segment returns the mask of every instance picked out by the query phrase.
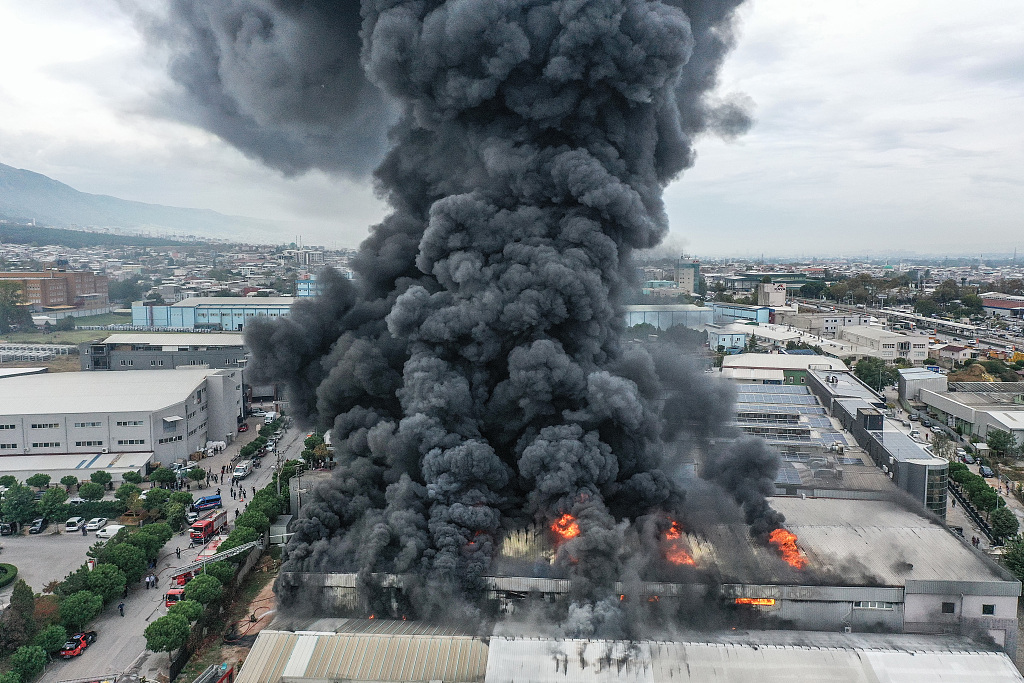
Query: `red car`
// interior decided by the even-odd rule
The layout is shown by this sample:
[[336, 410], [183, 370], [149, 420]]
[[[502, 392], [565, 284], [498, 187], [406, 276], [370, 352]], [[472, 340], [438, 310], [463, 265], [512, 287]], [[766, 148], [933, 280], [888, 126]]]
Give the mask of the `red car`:
[[248, 431], [248, 427], [249, 428], [247, 423], [242, 423], [238, 428], [238, 432], [244, 432]]
[[71, 636], [60, 651], [59, 655], [66, 659], [80, 655], [96, 638], [96, 632], [90, 631], [91, 632], [77, 633]]

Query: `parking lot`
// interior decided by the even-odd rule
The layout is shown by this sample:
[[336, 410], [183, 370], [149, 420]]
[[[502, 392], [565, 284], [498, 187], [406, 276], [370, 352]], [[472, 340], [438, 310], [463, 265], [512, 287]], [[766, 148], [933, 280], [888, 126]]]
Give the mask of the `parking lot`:
[[[18, 569], [18, 577], [24, 579], [35, 592], [42, 592], [44, 586], [54, 580], [60, 580], [76, 569], [87, 560], [86, 552], [91, 545], [96, 542], [95, 532], [89, 532], [86, 538], [79, 533], [63, 534], [63, 524], [51, 524], [41, 535], [0, 536], [0, 561], [15, 565]], [[0, 590], [0, 604], [7, 606], [13, 588], [12, 584]]]

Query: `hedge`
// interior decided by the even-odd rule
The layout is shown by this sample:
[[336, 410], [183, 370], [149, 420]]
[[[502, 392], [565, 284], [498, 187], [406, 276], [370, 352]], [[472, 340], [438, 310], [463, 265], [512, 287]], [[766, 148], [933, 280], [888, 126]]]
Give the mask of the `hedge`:
[[7, 586], [15, 580], [18, 572], [17, 567], [11, 564], [4, 563], [0, 563], [0, 588]]

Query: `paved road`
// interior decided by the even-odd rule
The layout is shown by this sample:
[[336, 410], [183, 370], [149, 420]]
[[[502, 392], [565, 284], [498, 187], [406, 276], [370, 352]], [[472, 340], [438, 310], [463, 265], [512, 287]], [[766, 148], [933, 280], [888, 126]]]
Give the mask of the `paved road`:
[[[84, 538], [80, 533], [73, 534], [53, 533], [58, 530], [58, 525], [51, 525], [44, 534], [0, 537], [0, 544], [3, 548], [0, 554], [0, 561], [11, 563], [18, 567], [18, 577], [25, 580], [36, 593], [42, 592], [44, 586], [54, 580], [60, 580], [83, 564], [87, 558], [85, 553], [95, 541], [94, 531]], [[0, 590], [0, 605], [7, 606], [13, 587], [13, 583]]]
[[[194, 561], [201, 548], [189, 550], [187, 533], [170, 539], [158, 561], [157, 568], [160, 582], [156, 590], [146, 590], [141, 583], [133, 588], [125, 601], [125, 617], [120, 617], [115, 605], [108, 608], [89, 628], [98, 632], [97, 641], [79, 658], [52, 663], [40, 678], [38, 683], [55, 683], [59, 681], [121, 672], [133, 667], [147, 669], [155, 665], [160, 667], [166, 676], [168, 660], [167, 653], [150, 654], [148, 662], [144, 656], [147, 652], [143, 632], [148, 624], [166, 613], [162, 598], [168, 586], [167, 577], [172, 569]], [[250, 430], [224, 452], [201, 462], [204, 468], [219, 472], [221, 465], [229, 465], [241, 445], [254, 438], [258, 424], [255, 419], [250, 419]], [[263, 467], [254, 471], [244, 482], [249, 499], [254, 485], [258, 489], [269, 483], [277, 460], [268, 453], [263, 459]], [[288, 457], [299, 457], [305, 432], [292, 428], [282, 438], [282, 461]], [[235, 519], [235, 509], [241, 510], [243, 506], [228, 495], [229, 485], [221, 485], [221, 489], [230, 524]], [[213, 493], [215, 486], [193, 493], [199, 495]], [[175, 547], [180, 547], [182, 551], [181, 560], [176, 559]]]

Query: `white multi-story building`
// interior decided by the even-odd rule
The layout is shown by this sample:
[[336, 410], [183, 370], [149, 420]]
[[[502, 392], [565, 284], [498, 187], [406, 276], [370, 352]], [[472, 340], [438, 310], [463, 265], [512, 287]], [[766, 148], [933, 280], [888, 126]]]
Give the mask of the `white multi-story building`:
[[927, 360], [928, 354], [928, 343], [926, 337], [912, 337], [876, 326], [865, 326], [846, 326], [841, 329], [841, 338], [866, 351], [866, 355], [877, 357], [890, 362], [898, 358], [903, 358], [915, 363], [921, 363]]
[[234, 435], [243, 410], [241, 369], [188, 368], [162, 372], [136, 371], [113, 372], [51, 373], [0, 378], [0, 390], [5, 399], [0, 404], [0, 472], [21, 470], [18, 456], [38, 456], [81, 455], [84, 463], [93, 455], [112, 453], [151, 453], [155, 462], [164, 464], [183, 459], [204, 448], [208, 440], [230, 440]]

